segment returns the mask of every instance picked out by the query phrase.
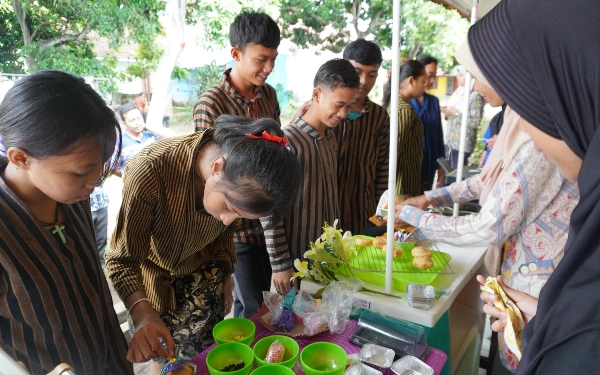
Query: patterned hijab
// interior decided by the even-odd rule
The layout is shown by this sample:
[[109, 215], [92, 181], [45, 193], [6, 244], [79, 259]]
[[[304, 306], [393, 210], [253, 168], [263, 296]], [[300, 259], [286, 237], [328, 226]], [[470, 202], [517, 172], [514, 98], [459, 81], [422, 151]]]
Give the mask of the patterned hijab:
[[[570, 234], [563, 259], [542, 290], [536, 316], [524, 330], [524, 354], [516, 374], [543, 373], [546, 366], [563, 361], [575, 372], [575, 367], [596, 368], [592, 359], [598, 350], [597, 340], [600, 335], [600, 237], [598, 229], [600, 224], [600, 109], [600, 43], [596, 40], [600, 32], [600, 0], [504, 0], [469, 30], [469, 43], [476, 62], [493, 87], [518, 114], [540, 130], [553, 137], [564, 141], [584, 161], [578, 180], [581, 199], [571, 218]], [[591, 336], [596, 338], [592, 345], [575, 348]], [[572, 353], [578, 350], [580, 355], [568, 356], [567, 349]], [[563, 373], [558, 368], [552, 373]]]

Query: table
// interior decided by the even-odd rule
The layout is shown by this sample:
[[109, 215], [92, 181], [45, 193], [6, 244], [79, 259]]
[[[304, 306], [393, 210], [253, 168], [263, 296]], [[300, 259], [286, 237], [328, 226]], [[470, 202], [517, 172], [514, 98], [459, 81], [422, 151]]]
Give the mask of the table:
[[[440, 274], [431, 284], [438, 290], [444, 290], [448, 293], [437, 299], [429, 311], [418, 310], [409, 306], [404, 292], [393, 292], [394, 297], [365, 292], [358, 292], [354, 297], [364, 307], [392, 317], [405, 320], [422, 325], [425, 329], [431, 346], [442, 350], [450, 357], [441, 374], [447, 375], [451, 374], [461, 360], [470, 341], [479, 328], [474, 329], [472, 317], [464, 310], [474, 309], [479, 300], [473, 302], [473, 306], [465, 306], [470, 309], [453, 309], [455, 313], [450, 315], [451, 308], [459, 294], [469, 281], [473, 280], [477, 271], [483, 262], [486, 247], [459, 247], [441, 243], [435, 243], [439, 250], [448, 254], [452, 257], [449, 263], [455, 274]], [[323, 286], [305, 279], [301, 285], [301, 289], [313, 293]], [[384, 292], [384, 288], [370, 283], [367, 288]], [[460, 334], [455, 333], [451, 344], [451, 331], [455, 328], [459, 328]], [[453, 352], [459, 354], [452, 356]]]
[[[345, 330], [339, 334], [333, 334], [328, 331], [309, 338], [298, 338], [296, 339], [300, 347], [300, 351], [309, 344], [320, 341], [326, 341], [338, 344], [350, 355], [359, 353], [361, 348], [347, 341], [356, 329], [357, 321], [351, 320], [347, 325]], [[445, 353], [437, 349], [433, 349], [425, 361], [425, 362], [434, 369], [434, 374], [439, 375], [446, 361], [447, 357]], [[196, 375], [209, 375], [206, 364], [206, 356], [215, 345], [214, 344], [199, 354], [190, 361], [197, 366], [197, 371]], [[255, 338], [251, 345], [251, 348], [259, 339], [275, 334], [265, 327], [262, 323], [258, 314], [250, 319], [255, 323], [256, 327]], [[304, 374], [298, 362], [294, 368], [294, 372], [299, 375]]]

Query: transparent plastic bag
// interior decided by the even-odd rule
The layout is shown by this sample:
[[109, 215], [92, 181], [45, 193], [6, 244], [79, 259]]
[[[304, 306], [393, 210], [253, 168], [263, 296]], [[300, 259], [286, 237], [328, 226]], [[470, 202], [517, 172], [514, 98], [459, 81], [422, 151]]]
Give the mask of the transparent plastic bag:
[[362, 281], [354, 277], [341, 281], [333, 281], [326, 287], [322, 295], [322, 299], [321, 312], [328, 325], [330, 332], [335, 333], [343, 332], [349, 320], [355, 293], [365, 284]]
[[263, 291], [263, 299], [265, 304], [270, 311], [271, 323], [273, 325], [278, 321], [281, 316], [283, 309], [283, 302], [284, 298], [281, 294]]

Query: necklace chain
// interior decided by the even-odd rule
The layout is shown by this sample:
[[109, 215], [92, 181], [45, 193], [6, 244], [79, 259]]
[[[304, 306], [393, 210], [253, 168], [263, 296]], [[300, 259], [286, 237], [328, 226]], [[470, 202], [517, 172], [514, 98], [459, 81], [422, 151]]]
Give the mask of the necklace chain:
[[58, 216], [59, 210], [59, 203], [57, 202], [55, 210], [55, 217], [54, 222], [48, 223], [50, 222], [45, 222], [41, 220], [38, 221], [44, 226], [54, 226], [58, 224], [59, 220]]

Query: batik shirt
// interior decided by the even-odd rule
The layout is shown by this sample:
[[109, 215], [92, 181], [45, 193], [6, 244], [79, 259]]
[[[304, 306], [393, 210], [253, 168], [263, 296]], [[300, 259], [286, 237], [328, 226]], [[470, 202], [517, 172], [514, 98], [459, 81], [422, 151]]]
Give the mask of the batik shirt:
[[[504, 252], [500, 271], [506, 285], [510, 287], [537, 297], [549, 277], [562, 258], [567, 240], [571, 213], [579, 201], [579, 193], [577, 183], [564, 177], [557, 166], [548, 161], [542, 152], [535, 149], [532, 140], [521, 146], [510, 165], [506, 166], [479, 213], [460, 217], [450, 217], [429, 213], [410, 206], [405, 206], [400, 214], [401, 219], [417, 227], [416, 240], [429, 239], [460, 246], [503, 246]], [[459, 183], [424, 193], [435, 206], [450, 206], [455, 202], [465, 202], [479, 198], [484, 184], [479, 174]], [[508, 350], [500, 333], [499, 340], [503, 365], [514, 371], [518, 362], [516, 356]]]
[[[483, 98], [479, 92], [473, 92], [470, 96], [470, 102], [468, 116], [466, 133], [465, 150], [466, 153], [471, 153], [474, 149], [477, 141], [478, 129], [482, 120], [484, 103]], [[459, 150], [460, 144], [462, 113], [455, 116], [449, 116], [447, 121], [448, 131], [446, 142], [449, 147], [455, 150]]]

